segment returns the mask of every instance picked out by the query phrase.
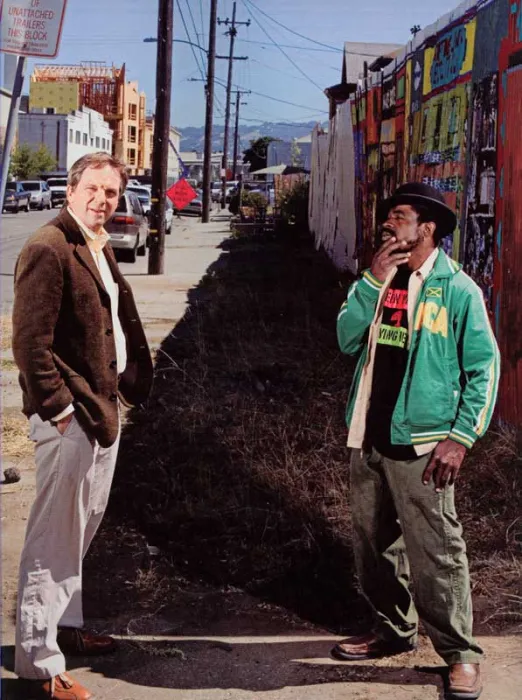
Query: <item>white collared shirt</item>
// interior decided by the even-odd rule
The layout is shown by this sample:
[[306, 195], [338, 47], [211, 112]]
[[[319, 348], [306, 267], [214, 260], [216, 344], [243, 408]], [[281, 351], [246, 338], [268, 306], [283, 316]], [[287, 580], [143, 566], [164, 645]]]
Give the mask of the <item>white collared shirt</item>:
[[[90, 252], [101, 276], [104, 287], [110, 297], [111, 313], [116, 352], [117, 369], [118, 375], [124, 372], [127, 362], [127, 356], [126, 341], [118, 314], [119, 300], [119, 288], [113, 277], [105, 255], [103, 249], [110, 237], [104, 229], [99, 235], [89, 229], [68, 207], [67, 211], [78, 225], [86, 241]], [[75, 410], [72, 404], [51, 420], [56, 421], [63, 419]]]

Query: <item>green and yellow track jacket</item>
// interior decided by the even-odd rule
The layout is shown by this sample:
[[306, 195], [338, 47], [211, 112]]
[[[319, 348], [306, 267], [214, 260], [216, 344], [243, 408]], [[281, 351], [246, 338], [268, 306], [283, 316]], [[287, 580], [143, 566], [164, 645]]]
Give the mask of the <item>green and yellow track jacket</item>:
[[[477, 438], [484, 434], [490, 423], [497, 396], [500, 360], [499, 352], [489, 320], [481, 289], [441, 248], [433, 256], [433, 261], [425, 278], [416, 272], [419, 287], [409, 314], [409, 350], [405, 376], [392, 418], [391, 439], [394, 444], [413, 444], [420, 455], [439, 442], [449, 437], [471, 449]], [[378, 336], [384, 295], [397, 269], [394, 269], [383, 284], [366, 269], [358, 281], [352, 284], [338, 317], [337, 326], [338, 340], [342, 352], [351, 355], [360, 355], [349, 395], [346, 418], [349, 429], [348, 447], [363, 447], [366, 418], [370, 400], [376, 341]]]

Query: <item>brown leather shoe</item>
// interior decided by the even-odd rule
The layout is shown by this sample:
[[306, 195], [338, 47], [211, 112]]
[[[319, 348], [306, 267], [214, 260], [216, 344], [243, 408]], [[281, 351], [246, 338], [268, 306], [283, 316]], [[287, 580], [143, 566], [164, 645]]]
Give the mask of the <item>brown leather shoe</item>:
[[332, 649], [331, 653], [332, 657], [338, 660], [347, 661], [379, 658], [414, 651], [417, 645], [414, 639], [408, 640], [397, 639], [393, 641], [381, 639], [375, 633], [371, 632], [362, 635], [350, 637], [340, 642]]
[[480, 668], [479, 664], [461, 663], [456, 663], [449, 666], [449, 682], [446, 694], [446, 700], [476, 700], [480, 695], [482, 691]]
[[101, 636], [90, 634], [79, 629], [62, 627], [58, 629], [57, 642], [63, 654], [81, 656], [94, 656], [108, 654], [114, 652], [118, 646], [116, 642], [111, 636]]
[[44, 681], [34, 681], [35, 686], [39, 687], [39, 697], [48, 700], [94, 700], [94, 696], [84, 687], [76, 681], [74, 681], [68, 674], [64, 673]]

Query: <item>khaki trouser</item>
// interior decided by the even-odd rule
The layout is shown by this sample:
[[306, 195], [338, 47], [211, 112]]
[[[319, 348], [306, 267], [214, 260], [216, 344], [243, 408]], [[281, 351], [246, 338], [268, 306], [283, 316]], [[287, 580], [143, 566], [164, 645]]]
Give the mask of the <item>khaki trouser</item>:
[[[472, 611], [468, 565], [462, 530], [454, 506], [454, 487], [447, 487], [442, 493], [436, 493], [433, 484], [423, 485], [421, 477], [431, 455], [408, 461], [398, 461], [387, 459], [374, 450], [369, 454], [353, 449], [351, 461], [351, 491], [355, 563], [362, 591], [372, 607], [377, 619], [377, 631], [383, 638], [416, 640], [419, 615], [437, 652], [448, 663], [479, 663], [483, 652], [472, 636]], [[415, 604], [409, 590], [411, 567]]]
[[100, 524], [107, 504], [117, 456], [119, 439], [109, 448], [102, 448], [95, 442], [90, 440], [74, 416], [62, 437], [55, 426], [33, 414], [30, 420], [30, 437], [35, 443], [36, 473], [36, 497], [29, 518], [20, 567], [16, 638], [15, 672], [22, 678], [41, 679], [52, 677], [65, 671], [65, 659], [56, 642], [58, 626], [83, 627], [82, 594], [82, 561]]

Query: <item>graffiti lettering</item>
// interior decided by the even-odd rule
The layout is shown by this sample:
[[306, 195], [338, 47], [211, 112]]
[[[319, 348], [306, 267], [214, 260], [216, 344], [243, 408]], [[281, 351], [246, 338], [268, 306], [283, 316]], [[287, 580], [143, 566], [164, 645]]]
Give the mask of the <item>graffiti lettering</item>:
[[450, 83], [458, 77], [462, 69], [465, 59], [467, 46], [466, 31], [463, 26], [459, 26], [447, 33], [440, 39], [435, 48], [434, 58], [431, 68], [431, 84], [433, 89], [441, 87]]

